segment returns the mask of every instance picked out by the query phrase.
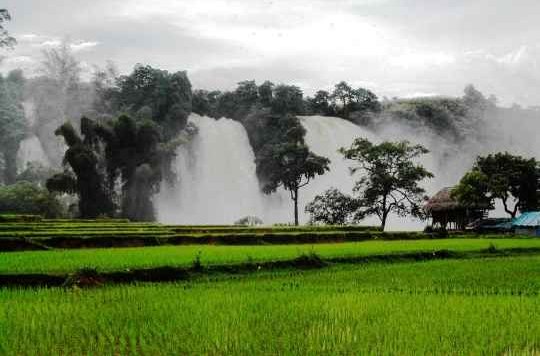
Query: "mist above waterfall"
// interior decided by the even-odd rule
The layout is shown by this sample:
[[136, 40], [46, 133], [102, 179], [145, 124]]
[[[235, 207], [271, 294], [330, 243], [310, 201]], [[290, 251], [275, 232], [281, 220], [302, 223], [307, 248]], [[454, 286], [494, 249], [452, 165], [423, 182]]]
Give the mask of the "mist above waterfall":
[[[258, 183], [253, 151], [244, 128], [239, 122], [224, 118], [217, 120], [192, 114], [190, 119], [200, 130], [190, 143], [179, 148], [175, 164], [178, 181], [175, 187], [165, 187], [157, 199], [159, 221], [181, 224], [229, 224], [247, 215], [260, 217], [265, 224], [286, 223], [292, 221], [292, 202], [288, 192], [281, 189], [270, 195], [263, 194]], [[491, 117], [493, 121], [484, 123], [488, 129], [479, 136], [471, 136], [458, 143], [424, 126], [418, 127], [402, 123], [393, 123], [371, 128], [359, 126], [341, 118], [324, 116], [301, 116], [300, 120], [306, 131], [305, 139], [312, 152], [331, 159], [330, 172], [316, 178], [300, 191], [300, 221], [305, 224], [309, 218], [304, 212], [304, 206], [317, 195], [332, 187], [351, 194], [357, 176], [351, 176], [349, 168], [353, 162], [345, 160], [337, 149], [349, 146], [355, 138], [362, 137], [376, 143], [385, 140], [406, 140], [424, 145], [431, 151], [420, 162], [429, 170], [434, 173], [435, 177], [422, 183], [428, 195], [432, 195], [442, 188], [454, 185], [465, 172], [470, 169], [477, 155], [490, 152], [494, 149], [505, 150], [518, 154], [531, 155], [540, 151], [540, 142], [534, 138], [536, 132], [528, 130], [518, 130], [512, 136], [507, 133], [511, 126], [520, 127], [524, 122], [508, 117]], [[421, 229], [424, 224], [416, 219], [406, 219], [390, 216], [388, 229]], [[362, 223], [377, 224], [376, 218], [369, 218]], [[535, 123], [532, 118], [524, 123], [531, 125]], [[521, 141], [516, 137], [528, 137]]]

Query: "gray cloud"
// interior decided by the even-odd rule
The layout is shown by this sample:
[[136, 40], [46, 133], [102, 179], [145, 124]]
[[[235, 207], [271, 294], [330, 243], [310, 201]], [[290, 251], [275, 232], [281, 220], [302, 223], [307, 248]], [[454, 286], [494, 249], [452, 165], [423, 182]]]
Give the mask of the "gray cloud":
[[506, 104], [518, 102], [524, 105], [540, 104], [538, 88], [540, 83], [540, 28], [537, 24], [540, 3], [532, 0], [479, 0], [475, 1], [417, 0], [302, 0], [286, 1], [210, 0], [195, 2], [164, 0], [96, 0], [91, 2], [67, 0], [7, 0], [4, 5], [14, 15], [8, 29], [20, 40], [16, 50], [9, 52], [2, 64], [2, 71], [17, 67], [32, 69], [39, 61], [40, 49], [69, 36], [78, 57], [86, 63], [102, 64], [110, 59], [117, 63], [122, 72], [128, 72], [137, 62], [146, 63], [170, 70], [188, 70], [195, 87], [227, 89], [244, 79], [269, 80], [299, 84], [309, 93], [318, 88], [328, 88], [340, 79], [370, 87], [382, 96], [407, 96], [423, 94], [460, 95], [465, 84], [474, 83], [482, 91], [495, 94]]

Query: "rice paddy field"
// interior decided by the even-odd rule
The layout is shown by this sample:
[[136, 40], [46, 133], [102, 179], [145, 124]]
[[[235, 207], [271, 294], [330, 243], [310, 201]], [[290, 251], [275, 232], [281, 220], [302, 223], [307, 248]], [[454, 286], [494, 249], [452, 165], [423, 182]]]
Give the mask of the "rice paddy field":
[[[493, 238], [460, 238], [301, 244], [243, 245], [193, 245], [86, 249], [49, 249], [41, 251], [0, 252], [0, 277], [37, 274], [52, 275], [72, 275], [84, 268], [108, 272], [169, 266], [189, 269], [196, 263], [200, 264], [198, 272], [183, 280], [164, 283], [101, 283], [93, 286], [35, 287], [0, 286], [0, 355], [259, 355], [280, 354], [303, 355], [336, 354], [359, 355], [460, 354], [469, 355], [488, 354], [535, 355], [540, 353], [540, 239], [509, 236]], [[300, 256], [310, 256], [323, 263], [304, 268], [285, 265], [232, 272], [212, 273], [211, 266], [234, 266], [247, 263], [253, 264], [294, 260]], [[423, 253], [412, 259], [399, 258], [410, 253]], [[379, 259], [361, 259], [377, 255]], [[435, 259], [424, 259], [432, 253]], [[220, 227], [223, 235], [228, 227]]]
[[540, 239], [453, 239], [394, 241], [375, 241], [315, 244], [308, 244], [239, 246], [217, 245], [196, 245], [120, 248], [96, 249], [63, 249], [44, 251], [5, 252], [0, 254], [0, 273], [8, 274], [25, 273], [70, 273], [82, 268], [95, 268], [101, 271], [112, 271], [133, 268], [150, 268], [163, 266], [186, 267], [191, 265], [196, 258], [200, 258], [201, 264], [208, 266], [216, 265], [290, 260], [302, 255], [314, 253], [325, 259], [381, 255], [388, 255], [413, 252], [424, 252], [444, 250], [462, 252], [482, 251], [490, 247], [502, 249], [537, 248], [540, 254]]

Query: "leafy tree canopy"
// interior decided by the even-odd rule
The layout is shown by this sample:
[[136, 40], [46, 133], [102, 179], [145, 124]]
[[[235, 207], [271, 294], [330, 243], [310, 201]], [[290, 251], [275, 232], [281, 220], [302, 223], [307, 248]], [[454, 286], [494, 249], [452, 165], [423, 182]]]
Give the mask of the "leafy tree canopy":
[[358, 220], [370, 215], [376, 215], [381, 221], [381, 226], [384, 230], [388, 216], [392, 212], [402, 216], [410, 215], [418, 217], [422, 216], [421, 206], [425, 190], [418, 185], [424, 179], [434, 176], [422, 166], [413, 161], [423, 154], [429, 153], [427, 149], [420, 145], [411, 145], [408, 141], [394, 142], [386, 141], [376, 145], [366, 139], [357, 138], [349, 148], [341, 148], [340, 152], [347, 158], [356, 162], [356, 166], [351, 168], [351, 173], [361, 172], [362, 176], [355, 184], [354, 190], [358, 197], [359, 208], [356, 214]]
[[9, 33], [5, 27], [5, 22], [7, 22], [11, 20], [11, 15], [10, 15], [8, 10], [6, 9], [0, 9], [0, 48], [13, 48], [16, 43], [16, 42], [15, 38], [9, 35]]
[[69, 123], [65, 123], [56, 130], [55, 134], [63, 137], [68, 148], [65, 153], [64, 160], [65, 171], [55, 175], [48, 180], [46, 185], [49, 190], [72, 194], [77, 193], [79, 200], [79, 211], [82, 218], [95, 218], [103, 215], [111, 217], [114, 213], [114, 205], [112, 201], [112, 194], [107, 189], [105, 184], [104, 175], [99, 166], [99, 157], [93, 146], [93, 140], [94, 136], [88, 125], [81, 125], [81, 135], [79, 135], [73, 126]]
[[24, 112], [22, 105], [22, 88], [24, 84], [24, 79], [20, 71], [11, 71], [5, 79], [0, 74], [0, 154], [4, 160], [3, 181], [7, 184], [11, 184], [15, 182], [17, 171], [17, 155], [20, 145], [26, 134], [27, 128]]
[[159, 125], [166, 140], [173, 138], [186, 126], [188, 117], [192, 109], [192, 99], [191, 84], [185, 71], [173, 73], [138, 64], [130, 75], [118, 77], [116, 87], [111, 89], [116, 106], [117, 112], [124, 111], [134, 115], [143, 108], [147, 108], [149, 117]]
[[322, 175], [329, 170], [329, 165], [330, 161], [326, 158], [315, 154], [302, 142], [287, 142], [265, 147], [263, 155], [257, 158], [262, 159], [266, 172], [266, 182], [263, 186], [263, 191], [268, 194], [276, 191], [278, 187], [282, 187], [289, 192], [294, 204], [294, 217], [295, 225], [299, 225], [298, 208], [299, 189], [306, 185], [318, 175]]
[[351, 196], [344, 194], [335, 188], [331, 188], [322, 194], [315, 197], [313, 201], [306, 205], [305, 211], [310, 214], [310, 223], [320, 223], [328, 225], [342, 225], [354, 222], [354, 213], [358, 208], [358, 201]]
[[461, 180], [456, 189], [455, 195], [463, 205], [474, 204], [480, 201], [493, 203], [497, 199], [501, 201], [505, 210], [513, 219], [519, 210], [524, 212], [538, 209], [539, 205], [538, 187], [540, 176], [539, 165], [535, 158], [528, 159], [505, 152], [478, 157], [472, 171], [467, 173]]

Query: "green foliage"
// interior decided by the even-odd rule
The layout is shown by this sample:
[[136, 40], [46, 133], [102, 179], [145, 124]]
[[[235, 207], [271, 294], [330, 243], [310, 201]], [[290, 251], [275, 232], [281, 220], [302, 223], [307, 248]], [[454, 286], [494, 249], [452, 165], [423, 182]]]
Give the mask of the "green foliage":
[[219, 117], [218, 108], [219, 100], [222, 92], [218, 91], [194, 90], [192, 98], [192, 111], [197, 114], [202, 116]]
[[83, 124], [81, 128], [82, 137], [78, 134], [73, 126], [68, 122], [58, 128], [55, 134], [63, 137], [68, 147], [65, 153], [64, 160], [64, 164], [66, 169], [64, 173], [57, 174], [47, 181], [47, 188], [53, 191], [58, 191], [64, 193], [71, 193], [76, 192], [79, 198], [79, 211], [82, 218], [93, 218], [104, 215], [112, 216], [114, 207], [111, 194], [107, 189], [104, 175], [99, 166], [99, 157], [93, 146], [93, 134], [87, 125]]
[[334, 187], [326, 191], [322, 194], [315, 197], [314, 200], [306, 205], [305, 211], [310, 214], [310, 219], [311, 223], [320, 223], [330, 225], [342, 225], [353, 222], [353, 217], [354, 213], [358, 208], [358, 202], [352, 197], [342, 193]]
[[11, 184], [15, 182], [17, 173], [17, 154], [21, 142], [25, 137], [27, 128], [22, 105], [22, 95], [24, 80], [20, 71], [12, 71], [5, 78], [0, 75], [0, 153], [3, 157], [4, 162], [3, 177], [4, 183]]
[[151, 197], [158, 191], [162, 178], [162, 167], [165, 165], [163, 161], [169, 152], [162, 148], [161, 144], [162, 140], [158, 126], [152, 121], [137, 122], [128, 116], [122, 115], [117, 119], [96, 126], [95, 130], [96, 136], [103, 144], [105, 153], [105, 161], [109, 190], [113, 190], [118, 179], [122, 181], [121, 215], [132, 220], [151, 220], [155, 219]]
[[109, 94], [114, 98], [116, 113], [124, 111], [133, 115], [146, 106], [149, 110], [149, 115], [161, 128], [161, 133], [167, 141], [176, 136], [186, 126], [188, 117], [192, 109], [192, 98], [191, 85], [186, 72], [179, 72], [173, 73], [138, 64], [129, 76], [120, 76], [117, 80], [116, 87], [110, 89]]
[[304, 111], [303, 99], [303, 95], [302, 91], [299, 87], [292, 85], [282, 85], [275, 86], [273, 93], [273, 98], [271, 104], [271, 108], [273, 113], [280, 115], [293, 114], [302, 114]]
[[457, 99], [440, 97], [433, 97], [431, 98], [419, 98], [393, 101], [385, 106], [381, 120], [388, 120], [390, 125], [394, 122], [401, 122], [414, 127], [428, 127], [434, 132], [444, 137], [448, 137], [454, 140], [462, 140], [469, 132], [468, 127], [474, 124], [468, 115], [469, 109], [461, 99]]
[[320, 114], [330, 116], [336, 115], [335, 106], [331, 104], [332, 96], [328, 91], [320, 90], [315, 93], [313, 98], [307, 97], [307, 107], [308, 107], [307, 111], [313, 114]]
[[136, 220], [153, 220], [155, 216], [151, 199], [159, 189], [159, 185], [164, 178], [172, 182], [174, 175], [172, 165], [176, 149], [182, 141], [180, 137], [187, 128], [187, 121], [193, 107], [198, 114], [210, 109], [209, 92], [199, 91], [192, 95], [191, 85], [186, 72], [173, 73], [138, 64], [130, 75], [126, 75], [115, 78], [113, 84], [114, 71], [110, 68], [95, 79], [98, 91], [95, 106], [110, 115], [121, 115], [115, 120], [104, 120], [96, 125], [96, 139], [104, 145], [105, 163], [109, 190], [112, 190], [118, 177], [122, 182], [121, 215]]
[[258, 93], [260, 102], [263, 107], [270, 107], [273, 99], [273, 94], [275, 85], [271, 82], [267, 80], [267, 81], [263, 82], [258, 88]]
[[326, 115], [332, 115], [334, 114], [346, 119], [361, 123], [364, 118], [372, 113], [377, 113], [381, 110], [381, 106], [376, 95], [368, 89], [362, 88], [353, 89], [346, 81], [342, 81], [335, 85], [334, 89], [331, 95], [324, 91], [318, 91], [313, 99], [308, 99], [308, 102], [312, 103], [312, 109]]
[[340, 152], [348, 159], [355, 161], [356, 165], [351, 168], [351, 174], [361, 170], [363, 175], [355, 184], [354, 191], [359, 195], [358, 202], [360, 208], [356, 213], [356, 219], [361, 219], [370, 215], [376, 215], [381, 221], [381, 226], [384, 231], [388, 215], [393, 212], [401, 216], [411, 215], [422, 218], [422, 211], [421, 206], [425, 190], [418, 185], [420, 181], [434, 176], [423, 167], [413, 161], [423, 154], [429, 153], [427, 149], [420, 145], [411, 145], [408, 141], [394, 142], [386, 141], [376, 145], [366, 139], [358, 138], [353, 143], [350, 148], [341, 148]]
[[[502, 203], [505, 210], [512, 218], [516, 216], [518, 210], [523, 212], [539, 209], [539, 195], [538, 191], [540, 175], [539, 164], [534, 158], [528, 159], [505, 152], [478, 157], [472, 170], [463, 177], [456, 189], [455, 195], [462, 204], [466, 205], [489, 202], [490, 207], [495, 199], [499, 199]], [[512, 208], [511, 204], [512, 200], [516, 202]]]
[[16, 43], [16, 41], [14, 37], [10, 36], [8, 32], [5, 28], [5, 27], [4, 23], [11, 20], [11, 17], [7, 9], [0, 9], [0, 48], [13, 48]]
[[260, 147], [255, 147], [257, 167], [260, 175], [264, 176], [263, 192], [269, 194], [276, 191], [280, 186], [289, 191], [294, 204], [294, 213], [295, 225], [298, 225], [298, 199], [299, 189], [305, 186], [318, 175], [324, 174], [329, 168], [330, 160], [312, 153], [304, 142], [305, 131], [295, 116], [286, 115], [275, 120], [270, 116], [266, 118], [266, 122], [272, 130], [264, 133], [271, 135], [275, 131], [275, 135], [270, 136]]
[[485, 174], [478, 170], [473, 170], [466, 173], [461, 179], [458, 185], [452, 190], [451, 195], [463, 206], [473, 208], [485, 207], [493, 210], [493, 202], [489, 195], [489, 179]]
[[0, 213], [31, 214], [41, 215], [48, 218], [56, 218], [64, 215], [64, 209], [55, 194], [49, 192], [45, 189], [29, 182], [20, 182], [12, 185], [0, 186]]

